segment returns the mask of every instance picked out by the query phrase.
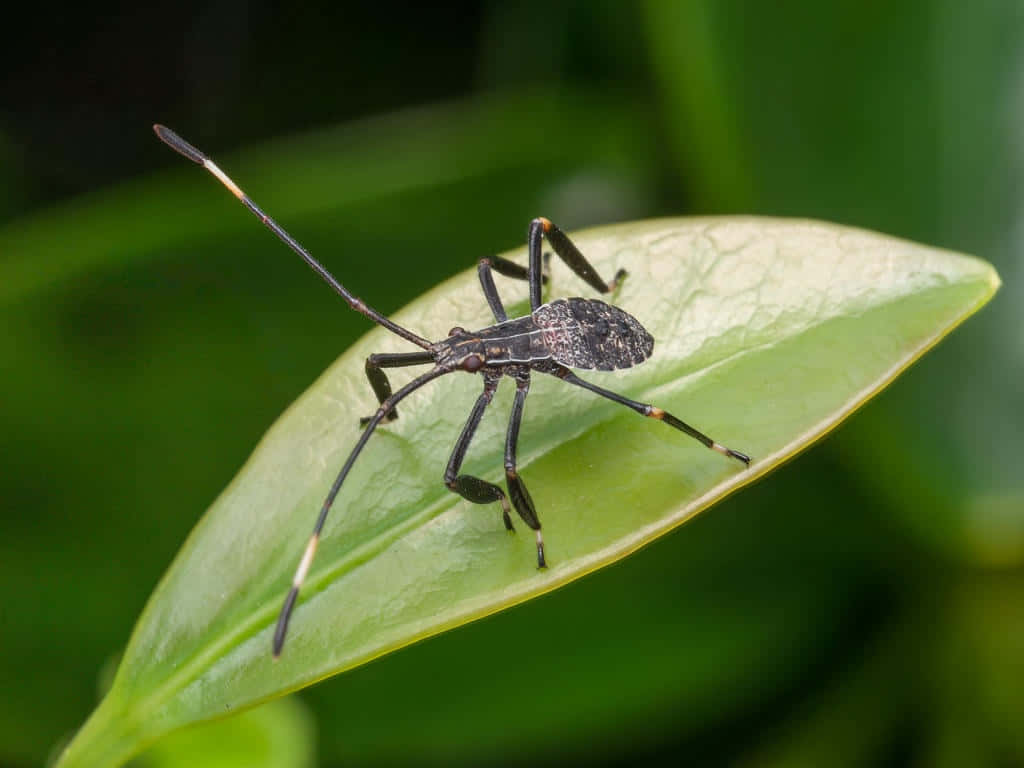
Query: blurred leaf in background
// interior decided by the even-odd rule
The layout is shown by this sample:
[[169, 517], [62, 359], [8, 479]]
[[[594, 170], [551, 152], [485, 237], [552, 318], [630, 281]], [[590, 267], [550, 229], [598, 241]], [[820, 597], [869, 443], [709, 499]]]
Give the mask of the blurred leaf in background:
[[[1005, 556], [986, 547], [1008, 548], [1024, 556], [1024, 520], [1021, 515], [985, 512], [993, 495], [1008, 509], [1024, 510], [1024, 491], [1016, 465], [1024, 438], [1024, 390], [1009, 383], [1024, 380], [1024, 360], [1018, 328], [1022, 327], [1019, 204], [1014, 202], [1021, 174], [1021, 13], [996, 2], [967, 7], [955, 2], [909, 2], [868, 9], [855, 6], [802, 19], [796, 14], [738, 4], [701, 5], [702, 13], [681, 4], [651, 2], [647, 7], [653, 58], [677, 144], [675, 154], [698, 166], [697, 178], [716, 177], [717, 156], [688, 152], [687, 132], [704, 123], [704, 93], [729, 104], [728, 135], [742, 135], [730, 156], [745, 158], [742, 176], [754, 186], [749, 200], [737, 195], [726, 203], [778, 214], [823, 217], [987, 255], [1012, 287], [974, 329], [953, 339], [949, 351], [930, 359], [852, 427], [843, 451], [866, 477], [876, 475], [876, 492], [892, 497], [894, 509], [923, 543], [976, 563]], [[709, 89], [695, 86], [678, 73], [692, 69], [666, 65], [702, 46], [718, 50], [716, 74]]]
[[[743, 212], [825, 218], [980, 255], [994, 263], [1005, 284], [996, 300], [816, 451], [624, 562], [538, 601], [392, 655], [302, 694], [316, 718], [320, 764], [475, 763], [664, 762], [758, 765], [880, 764], [1010, 765], [1024, 761], [1024, 661], [1024, 486], [1021, 478], [1024, 360], [1020, 203], [1024, 18], [1018, 6], [988, 1], [755, 5], [708, 2], [465, 3], [450, 14], [307, 7], [288, 16], [260, 4], [218, 3], [111, 14], [40, 7], [5, 49], [0, 181], [7, 222], [0, 231], [0, 467], [3, 535], [0, 539], [0, 763], [34, 765], [94, 707], [97, 670], [122, 647], [147, 596], [197, 519], [285, 406], [366, 328], [245, 216], [221, 216], [222, 189], [200, 184], [153, 140], [148, 125], [157, 120], [176, 126], [232, 168], [231, 145], [293, 133], [265, 145], [266, 179], [242, 179], [253, 193], [273, 186], [274, 214], [325, 260], [344, 259], [347, 282], [388, 312], [489, 252], [519, 245], [529, 217], [544, 214], [571, 227], [666, 214]], [[168, 174], [71, 197], [142, 170], [174, 165]], [[438, 105], [352, 123], [359, 115], [430, 103]], [[394, 265], [386, 285], [378, 279], [383, 261]]]

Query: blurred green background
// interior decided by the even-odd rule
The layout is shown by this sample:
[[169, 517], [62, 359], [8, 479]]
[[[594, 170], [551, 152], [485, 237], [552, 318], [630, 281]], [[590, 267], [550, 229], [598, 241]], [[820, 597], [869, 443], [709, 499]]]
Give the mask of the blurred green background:
[[995, 264], [1005, 284], [993, 302], [821, 445], [642, 552], [547, 597], [425, 642], [303, 692], [298, 700], [178, 737], [139, 765], [214, 765], [246, 746], [248, 765], [556, 764], [859, 765], [1024, 765], [1024, 295], [1020, 246], [1024, 229], [1024, 7], [990, 0], [755, 4], [738, 2], [463, 2], [437, 10], [409, 3], [285, 7], [229, 0], [204, 4], [29, 7], [0, 58], [0, 765], [39, 765], [88, 716], [151, 590], [189, 531], [275, 418], [366, 326], [210, 180], [157, 142], [148, 126], [164, 121], [207, 151], [356, 292], [387, 313], [484, 255], [523, 243], [528, 219], [543, 213], [567, 229], [661, 214], [751, 213], [823, 218], [980, 255]]

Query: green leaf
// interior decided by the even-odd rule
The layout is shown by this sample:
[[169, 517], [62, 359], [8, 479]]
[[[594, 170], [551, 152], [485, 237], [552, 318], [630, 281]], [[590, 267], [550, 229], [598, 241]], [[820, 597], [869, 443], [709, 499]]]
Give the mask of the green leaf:
[[[294, 690], [419, 640], [554, 589], [634, 551], [785, 460], [829, 430], [990, 297], [999, 279], [985, 262], [858, 230], [812, 222], [748, 218], [650, 220], [575, 234], [578, 244], [604, 275], [624, 266], [630, 274], [614, 302], [638, 317], [656, 338], [654, 357], [638, 369], [586, 377], [632, 397], [654, 403], [755, 459], [748, 470], [668, 428], [547, 376], [535, 376], [521, 434], [520, 467], [544, 525], [550, 568], [537, 572], [530, 532], [505, 533], [497, 508], [474, 506], [445, 490], [439, 476], [481, 382], [462, 373], [441, 379], [407, 399], [398, 421], [378, 431], [341, 492], [293, 620], [284, 654], [276, 664], [269, 655], [272, 626], [326, 489], [358, 436], [357, 421], [377, 406], [361, 366], [368, 353], [409, 349], [402, 341], [376, 328], [347, 351], [272, 427], [239, 474], [197, 526], [155, 592], [137, 625], [112, 689], [62, 757], [61, 766], [116, 764], [168, 731]], [[491, 322], [473, 271], [449, 280], [395, 315], [397, 321], [430, 338], [441, 338], [453, 324], [479, 328]], [[499, 482], [510, 390], [504, 387], [485, 418], [464, 468]], [[587, 289], [556, 260], [550, 287], [551, 296], [586, 294]], [[525, 284], [501, 281], [507, 304], [524, 311]]]

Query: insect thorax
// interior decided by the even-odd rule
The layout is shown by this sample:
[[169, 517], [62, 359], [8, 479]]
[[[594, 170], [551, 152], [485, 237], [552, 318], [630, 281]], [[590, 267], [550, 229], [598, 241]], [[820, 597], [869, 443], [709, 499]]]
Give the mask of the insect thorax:
[[538, 307], [531, 315], [541, 333], [544, 343], [557, 362], [570, 367], [582, 369], [613, 370], [632, 367], [646, 360], [653, 350], [654, 339], [633, 316], [618, 308], [597, 300], [571, 298], [557, 300]]

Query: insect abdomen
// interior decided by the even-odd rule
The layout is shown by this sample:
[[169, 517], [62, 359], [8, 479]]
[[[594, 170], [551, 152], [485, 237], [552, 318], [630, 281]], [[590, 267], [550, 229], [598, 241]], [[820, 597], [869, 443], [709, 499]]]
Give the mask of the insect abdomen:
[[570, 367], [582, 369], [613, 370], [632, 367], [646, 360], [653, 350], [654, 339], [633, 316], [618, 308], [597, 300], [571, 298], [557, 300], [538, 307], [532, 314], [533, 320], [541, 331], [544, 344], [557, 362]]

